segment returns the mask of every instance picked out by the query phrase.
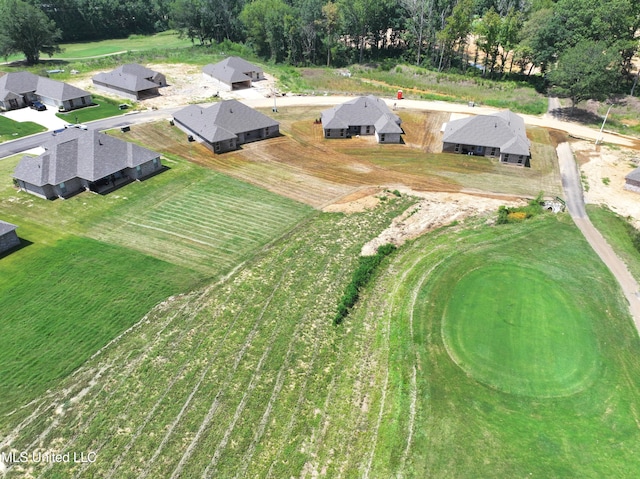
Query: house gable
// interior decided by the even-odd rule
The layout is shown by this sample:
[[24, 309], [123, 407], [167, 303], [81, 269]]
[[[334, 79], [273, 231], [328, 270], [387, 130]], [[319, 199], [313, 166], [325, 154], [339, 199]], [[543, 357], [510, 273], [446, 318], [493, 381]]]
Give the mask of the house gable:
[[523, 158], [530, 158], [530, 142], [526, 135], [526, 128], [522, 118], [507, 110], [491, 115], [481, 115], [464, 118], [448, 122], [444, 128], [443, 140], [444, 150], [451, 149], [451, 145], [455, 145], [453, 152], [463, 152], [463, 146], [470, 151], [482, 154], [487, 150], [498, 152], [504, 159], [504, 155], [512, 155]]
[[[360, 97], [324, 111], [321, 114], [321, 121], [326, 137], [344, 137], [344, 129], [356, 134], [375, 134], [380, 142], [400, 142], [400, 136], [403, 132], [400, 119], [397, 115], [393, 114], [384, 101], [371, 95], [364, 97]], [[382, 141], [382, 135], [394, 135]]]
[[[153, 165], [145, 168], [145, 172], [158, 171], [161, 167], [158, 153], [139, 146], [128, 143], [97, 131], [88, 131], [73, 129], [62, 132], [51, 141], [45, 145], [45, 152], [37, 157], [24, 156], [14, 171], [14, 177], [22, 189], [47, 198], [73, 193], [84, 188], [90, 188], [92, 184], [115, 174], [122, 176], [129, 170], [141, 170], [130, 174], [133, 180], [143, 176], [141, 165]], [[62, 187], [67, 183], [71, 184], [77, 189]]]

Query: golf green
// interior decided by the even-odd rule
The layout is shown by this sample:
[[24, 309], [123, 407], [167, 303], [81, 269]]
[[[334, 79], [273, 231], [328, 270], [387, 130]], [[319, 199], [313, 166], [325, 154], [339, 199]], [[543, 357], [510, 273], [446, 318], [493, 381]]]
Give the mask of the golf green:
[[504, 392], [535, 397], [549, 397], [566, 396], [577, 392], [589, 385], [597, 370], [598, 355], [597, 344], [591, 327], [592, 319], [579, 309], [577, 302], [563, 290], [563, 285], [555, 281], [542, 271], [509, 264], [490, 263], [467, 273], [458, 280], [448, 299], [443, 320], [443, 339], [450, 356], [465, 372], [479, 381]]

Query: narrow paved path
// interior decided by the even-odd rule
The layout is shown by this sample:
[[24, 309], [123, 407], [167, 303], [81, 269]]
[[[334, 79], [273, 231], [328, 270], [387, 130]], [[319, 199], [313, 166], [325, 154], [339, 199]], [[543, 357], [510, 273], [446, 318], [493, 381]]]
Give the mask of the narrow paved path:
[[612, 273], [620, 285], [629, 303], [630, 311], [637, 329], [640, 333], [640, 304], [639, 285], [630, 273], [625, 265], [616, 254], [600, 233], [593, 225], [587, 215], [583, 196], [580, 175], [569, 144], [565, 142], [560, 144], [557, 148], [562, 183], [568, 210], [575, 223], [594, 250]]

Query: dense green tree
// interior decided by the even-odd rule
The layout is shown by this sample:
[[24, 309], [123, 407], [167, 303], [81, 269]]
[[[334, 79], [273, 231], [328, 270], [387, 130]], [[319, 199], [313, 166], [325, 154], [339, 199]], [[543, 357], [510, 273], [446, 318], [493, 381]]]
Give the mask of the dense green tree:
[[21, 0], [7, 0], [0, 6], [0, 53], [5, 57], [15, 53], [24, 53], [27, 64], [33, 64], [39, 61], [42, 52], [50, 56], [60, 51], [59, 44], [62, 34], [53, 21], [49, 19], [43, 11]]
[[285, 19], [290, 23], [293, 12], [292, 7], [282, 0], [254, 0], [253, 2], [246, 4], [240, 15], [240, 19], [246, 30], [247, 38], [255, 47], [257, 53], [274, 61], [281, 61], [287, 58], [287, 43], [290, 38], [290, 34], [285, 27]]
[[337, 36], [340, 25], [340, 13], [338, 4], [333, 2], [331, 0], [322, 7], [322, 18], [321, 23], [324, 29], [324, 43], [327, 53], [326, 67], [330, 66], [332, 53], [337, 40]]
[[402, 5], [407, 13], [406, 22], [406, 26], [408, 30], [408, 39], [416, 44], [416, 65], [420, 65], [422, 53], [423, 43], [430, 23], [429, 21], [433, 13], [433, 0], [400, 0]]
[[493, 73], [497, 60], [500, 49], [500, 45], [502, 26], [502, 20], [497, 12], [491, 7], [476, 25], [477, 45], [484, 55], [484, 73]]
[[620, 78], [620, 72], [614, 67], [618, 56], [618, 52], [608, 50], [605, 41], [582, 40], [574, 46], [569, 48], [559, 56], [557, 67], [548, 73], [547, 77], [552, 86], [551, 91], [558, 96], [570, 98], [574, 107], [578, 103], [583, 100], [592, 99], [604, 100], [615, 88], [614, 86]]
[[460, 0], [454, 8], [451, 15], [446, 18], [444, 28], [438, 32], [437, 38], [441, 45], [441, 54], [438, 68], [440, 70], [445, 66], [451, 65], [451, 61], [455, 52], [458, 51], [462, 56], [465, 49], [468, 37], [472, 29], [472, 12], [474, 3], [473, 0]]

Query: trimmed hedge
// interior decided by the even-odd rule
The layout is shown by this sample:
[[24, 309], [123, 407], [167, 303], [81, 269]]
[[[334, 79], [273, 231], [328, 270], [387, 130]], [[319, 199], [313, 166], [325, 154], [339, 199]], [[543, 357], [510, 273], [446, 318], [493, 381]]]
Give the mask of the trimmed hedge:
[[347, 286], [343, 295], [338, 304], [337, 313], [334, 319], [334, 325], [339, 325], [349, 313], [358, 300], [360, 290], [367, 285], [374, 272], [384, 258], [396, 250], [396, 246], [391, 244], [386, 244], [379, 247], [377, 253], [372, 256], [361, 256], [357, 267], [353, 274], [352, 280]]

